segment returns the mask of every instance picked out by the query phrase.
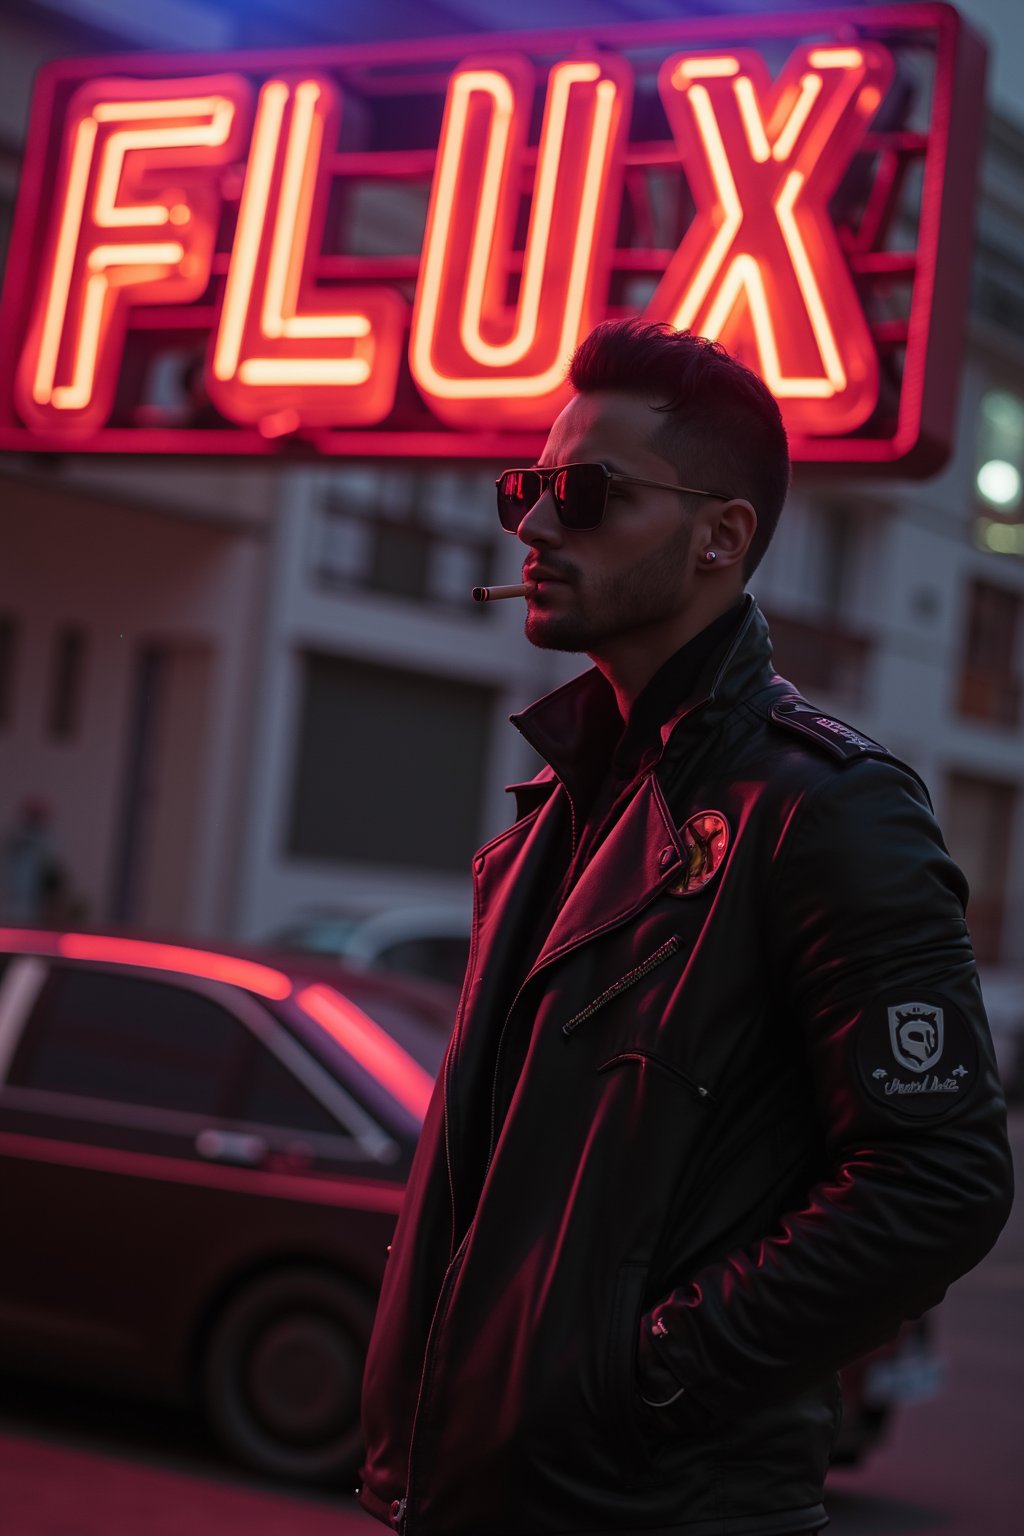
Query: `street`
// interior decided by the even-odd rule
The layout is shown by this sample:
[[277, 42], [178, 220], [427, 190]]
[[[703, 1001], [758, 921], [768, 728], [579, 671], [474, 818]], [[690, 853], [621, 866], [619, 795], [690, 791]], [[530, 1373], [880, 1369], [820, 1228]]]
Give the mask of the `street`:
[[[0, 1390], [0, 1536], [232, 1536], [355, 1536], [379, 1529], [347, 1495], [302, 1494], [267, 1484], [220, 1464], [197, 1427], [179, 1415], [112, 1404], [87, 1394], [59, 1394], [51, 1389], [14, 1389], [9, 1383]], [[952, 1289], [939, 1316], [938, 1343], [946, 1371], [945, 1388], [934, 1401], [904, 1408], [886, 1442], [862, 1470], [835, 1472], [829, 1483], [830, 1536], [1020, 1536], [1023, 1481], [1019, 1384], [1024, 1374], [1024, 1216], [1019, 1202], [1004, 1233], [986, 1262]], [[1015, 1110], [1010, 1130], [1018, 1168], [1024, 1151], [1024, 1109]]]

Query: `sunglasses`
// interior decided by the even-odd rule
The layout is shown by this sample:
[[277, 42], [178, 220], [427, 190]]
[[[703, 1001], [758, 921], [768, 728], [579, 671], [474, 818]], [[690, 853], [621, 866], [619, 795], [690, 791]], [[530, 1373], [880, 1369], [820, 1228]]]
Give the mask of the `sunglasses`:
[[536, 468], [507, 469], [496, 479], [497, 505], [501, 526], [508, 533], [515, 534], [525, 516], [549, 488], [560, 524], [572, 530], [589, 530], [598, 527], [604, 519], [610, 487], [617, 483], [670, 490], [725, 500], [733, 499], [721, 493], [623, 475], [609, 470], [603, 463], [574, 463], [564, 466], [544, 469]]

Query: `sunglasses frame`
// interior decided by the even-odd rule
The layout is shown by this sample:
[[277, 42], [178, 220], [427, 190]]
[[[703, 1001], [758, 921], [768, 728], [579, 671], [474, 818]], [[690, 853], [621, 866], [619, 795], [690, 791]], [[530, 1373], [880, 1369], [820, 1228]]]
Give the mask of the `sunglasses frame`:
[[[526, 516], [551, 487], [553, 478], [562, 472], [574, 468], [600, 469], [604, 476], [604, 496], [599, 515], [595, 521], [581, 526], [566, 523], [562, 515], [563, 510], [553, 490], [552, 497], [560, 524], [573, 532], [592, 531], [603, 523], [607, 511], [608, 495], [613, 482], [669, 490], [727, 501], [734, 498], [721, 492], [703, 490], [674, 483], [661, 482], [625, 475], [611, 470], [604, 464], [597, 461], [580, 461], [548, 468], [533, 466], [522, 468], [514, 467], [502, 471], [494, 484], [500, 499], [500, 485], [508, 474], [535, 474], [541, 478], [541, 491], [536, 501], [523, 511], [522, 516]], [[501, 518], [501, 507], [499, 499], [499, 520], [504, 531], [515, 536], [519, 525], [514, 529], [507, 528]]]

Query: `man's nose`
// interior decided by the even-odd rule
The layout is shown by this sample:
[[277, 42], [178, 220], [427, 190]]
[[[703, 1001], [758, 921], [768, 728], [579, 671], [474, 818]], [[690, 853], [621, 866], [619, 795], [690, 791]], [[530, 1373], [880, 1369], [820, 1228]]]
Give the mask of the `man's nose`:
[[532, 547], [540, 544], [555, 546], [562, 544], [562, 526], [559, 520], [549, 484], [545, 489], [538, 501], [525, 513], [516, 531], [518, 538], [525, 544]]

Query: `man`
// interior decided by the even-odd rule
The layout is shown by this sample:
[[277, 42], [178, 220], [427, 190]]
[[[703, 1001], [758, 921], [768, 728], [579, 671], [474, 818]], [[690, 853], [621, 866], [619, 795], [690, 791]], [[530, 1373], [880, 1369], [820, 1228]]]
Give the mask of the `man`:
[[714, 344], [657, 325], [604, 324], [581, 344], [568, 374], [575, 394], [553, 426], [539, 468], [506, 472], [498, 483], [501, 523], [526, 545], [527, 637], [536, 645], [588, 653], [595, 667], [526, 710], [514, 723], [550, 765], [518, 791], [519, 819], [476, 854], [472, 952], [451, 1046], [423, 1131], [385, 1278], [364, 1384], [364, 1506], [406, 1536], [787, 1535], [824, 1526], [822, 1487], [839, 1412], [836, 1371], [928, 1308], [990, 1248], [1008, 1213], [1011, 1179], [1004, 1114], [963, 911], [967, 886], [946, 852], [917, 775], [860, 733], [813, 710], [771, 667], [767, 625], [744, 586], [768, 544], [788, 488], [788, 450], [778, 408], [763, 383]]

